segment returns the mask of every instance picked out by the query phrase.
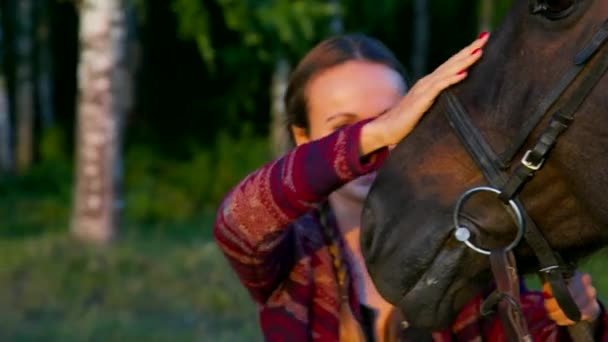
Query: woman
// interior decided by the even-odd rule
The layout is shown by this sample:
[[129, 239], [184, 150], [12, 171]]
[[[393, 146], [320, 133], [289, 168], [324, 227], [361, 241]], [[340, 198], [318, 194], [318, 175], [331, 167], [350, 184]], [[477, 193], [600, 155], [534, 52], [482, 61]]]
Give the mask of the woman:
[[[395, 309], [379, 295], [366, 272], [359, 246], [359, 220], [363, 201], [374, 178], [374, 172], [381, 164], [390, 148], [408, 135], [442, 90], [466, 78], [468, 68], [481, 58], [489, 34], [484, 33], [470, 45], [452, 57], [433, 72], [416, 83], [407, 93], [403, 69], [390, 51], [378, 41], [362, 35], [346, 35], [331, 38], [321, 43], [305, 56], [292, 75], [285, 99], [289, 131], [297, 147], [281, 158], [271, 162], [249, 175], [228, 194], [222, 203], [214, 227], [216, 240], [247, 289], [258, 304], [263, 333], [267, 341], [360, 341], [369, 340], [384, 341], [395, 339]], [[537, 338], [560, 335], [564, 332], [548, 319], [542, 301], [535, 302], [523, 294], [524, 311], [540, 308], [544, 313], [530, 328]], [[599, 308], [589, 282], [576, 300], [588, 319], [599, 317]], [[434, 336], [438, 339], [460, 337], [449, 331]], [[454, 326], [463, 327], [462, 321], [456, 321]], [[557, 317], [559, 310], [550, 312]]]

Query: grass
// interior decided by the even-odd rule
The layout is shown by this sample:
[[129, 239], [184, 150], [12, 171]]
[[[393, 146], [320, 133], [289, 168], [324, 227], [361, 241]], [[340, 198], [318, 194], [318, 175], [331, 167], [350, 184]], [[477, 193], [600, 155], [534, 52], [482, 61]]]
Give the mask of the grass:
[[[216, 245], [205, 237], [184, 240], [137, 233], [124, 236], [122, 240], [104, 249], [87, 247], [60, 232], [43, 235], [1, 240], [0, 245], [0, 341], [241, 341], [262, 341], [254, 305], [236, 278]], [[582, 268], [592, 274], [599, 293], [608, 294], [608, 278], [605, 273], [604, 258], [597, 256], [584, 264]]]
[[153, 239], [143, 236], [132, 236], [106, 249], [87, 248], [60, 233], [46, 236], [0, 241], [0, 340], [23, 341], [43, 340], [51, 341], [256, 341], [261, 339], [254, 306], [214, 243], [202, 240], [189, 242]]

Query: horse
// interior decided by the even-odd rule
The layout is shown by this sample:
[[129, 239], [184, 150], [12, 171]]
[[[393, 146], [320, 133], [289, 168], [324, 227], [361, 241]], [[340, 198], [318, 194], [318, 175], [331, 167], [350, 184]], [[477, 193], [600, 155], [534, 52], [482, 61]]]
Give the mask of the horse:
[[[539, 266], [539, 259], [561, 259], [573, 263], [608, 245], [608, 152], [608, 126], [605, 122], [608, 111], [608, 76], [604, 76], [608, 58], [608, 0], [514, 0], [510, 9], [492, 35], [481, 61], [470, 70], [466, 80], [445, 92], [424, 116], [414, 131], [394, 148], [378, 173], [362, 209], [361, 247], [370, 276], [382, 296], [402, 311], [411, 326], [432, 330], [447, 328], [467, 301], [492, 282], [492, 272], [487, 252], [506, 247], [513, 250], [521, 273], [542, 271], [554, 278], [564, 276], [563, 263]], [[544, 246], [546, 255], [539, 257], [536, 250]], [[527, 238], [534, 234], [540, 242]]]

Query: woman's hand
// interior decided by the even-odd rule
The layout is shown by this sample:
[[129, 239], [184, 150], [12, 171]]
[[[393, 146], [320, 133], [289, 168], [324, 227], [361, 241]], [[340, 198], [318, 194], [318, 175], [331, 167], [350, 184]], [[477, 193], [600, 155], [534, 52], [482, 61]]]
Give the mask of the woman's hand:
[[377, 119], [370, 122], [363, 127], [361, 141], [361, 154], [366, 155], [380, 148], [396, 144], [409, 134], [423, 115], [431, 106], [439, 94], [446, 88], [463, 80], [467, 75], [467, 69], [481, 58], [483, 53], [482, 48], [488, 41], [489, 33], [483, 33], [477, 40], [453, 56], [431, 73], [416, 82], [397, 105]]
[[[601, 311], [596, 296], [596, 289], [592, 286], [591, 275], [584, 273], [577, 272], [570, 280], [568, 286], [570, 292], [582, 315], [582, 320], [592, 322], [597, 319]], [[550, 284], [546, 283], [543, 286], [543, 297], [546, 299], [544, 303], [549, 317], [559, 325], [563, 326], [575, 324], [565, 314], [561, 309], [552, 294]]]

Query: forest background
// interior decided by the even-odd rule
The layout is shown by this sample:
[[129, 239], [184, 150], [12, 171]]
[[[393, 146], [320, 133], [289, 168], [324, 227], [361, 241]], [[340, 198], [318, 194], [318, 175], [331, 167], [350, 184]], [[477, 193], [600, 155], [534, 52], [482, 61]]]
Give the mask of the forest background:
[[[119, 341], [252, 341], [261, 340], [254, 307], [212, 240], [211, 226], [220, 198], [245, 175], [285, 150], [281, 98], [291, 68], [314, 44], [329, 35], [342, 32], [364, 32], [385, 42], [407, 67], [412, 80], [424, 75], [483, 31], [493, 29], [510, 5], [510, 0], [22, 0], [0, 1], [0, 340]], [[600, 295], [608, 294], [608, 279], [601, 252], [582, 266], [592, 274]]]

